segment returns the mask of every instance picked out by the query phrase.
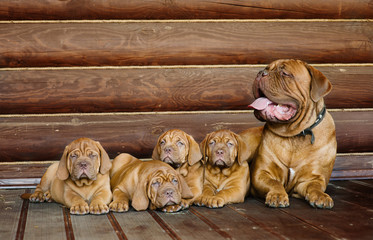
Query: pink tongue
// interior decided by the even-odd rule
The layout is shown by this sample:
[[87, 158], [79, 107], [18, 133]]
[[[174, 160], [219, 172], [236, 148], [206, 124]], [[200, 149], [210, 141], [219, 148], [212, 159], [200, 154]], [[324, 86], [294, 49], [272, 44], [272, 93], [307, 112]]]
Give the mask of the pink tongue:
[[251, 107], [257, 110], [261, 110], [265, 109], [268, 105], [272, 103], [273, 102], [268, 99], [264, 97], [262, 97], [257, 99], [252, 103], [252, 104], [247, 107]]

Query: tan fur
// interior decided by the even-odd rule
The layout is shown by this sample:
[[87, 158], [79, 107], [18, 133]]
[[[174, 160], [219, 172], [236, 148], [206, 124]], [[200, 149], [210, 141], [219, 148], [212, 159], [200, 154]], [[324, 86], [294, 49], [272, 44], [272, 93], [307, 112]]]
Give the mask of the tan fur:
[[255, 196], [264, 197], [266, 205], [273, 207], [289, 207], [288, 193], [305, 198], [312, 206], [320, 208], [333, 208], [333, 200], [325, 192], [333, 167], [336, 155], [336, 142], [334, 121], [327, 111], [325, 117], [313, 130], [315, 142], [311, 144], [311, 136], [296, 136], [302, 131], [312, 125], [324, 106], [323, 97], [331, 91], [331, 84], [323, 74], [314, 68], [299, 60], [277, 60], [267, 67], [264, 74], [260, 71], [253, 86], [253, 91], [256, 98], [260, 97], [260, 93], [264, 93], [266, 97], [274, 102], [284, 104], [291, 103], [297, 106], [296, 114], [290, 119], [286, 121], [273, 121], [265, 117], [259, 110], [254, 110], [257, 118], [266, 122], [263, 133], [262, 142], [258, 150], [258, 155], [251, 165], [252, 183], [252, 192]]
[[[121, 154], [113, 160], [113, 166], [110, 173], [111, 179], [111, 186], [113, 193], [113, 200], [109, 207], [111, 211], [120, 212], [128, 211], [130, 202], [133, 208], [138, 211], [145, 210], [148, 208], [153, 209], [163, 208], [171, 204], [176, 212], [181, 209], [180, 203], [182, 198], [192, 198], [193, 196], [183, 177], [178, 173], [169, 165], [157, 160], [147, 161], [142, 161], [128, 154]], [[167, 195], [172, 196], [170, 199]]]
[[[160, 160], [171, 165], [175, 169], [184, 177], [193, 194], [194, 197], [190, 199], [182, 199], [181, 205], [184, 210], [189, 207], [197, 197], [201, 195], [203, 186], [204, 170], [202, 159], [202, 155], [198, 144], [192, 136], [179, 129], [173, 129], [164, 133], [159, 137], [156, 145], [153, 151], [152, 158], [156, 160]], [[173, 211], [172, 207], [167, 207], [163, 210], [167, 212]]]
[[[64, 205], [69, 208], [71, 214], [103, 214], [109, 211], [108, 205], [112, 198], [112, 194], [110, 188], [109, 170], [111, 167], [111, 162], [108, 155], [99, 142], [94, 141], [88, 138], [79, 138], [66, 146], [65, 150], [61, 159], [58, 163], [54, 163], [47, 169], [35, 191], [29, 198], [31, 202], [55, 201]], [[86, 168], [85, 175], [81, 176], [82, 170], [82, 166]]]
[[[195, 200], [195, 204], [212, 208], [222, 207], [227, 204], [243, 202], [250, 186], [250, 177], [248, 161], [254, 156], [254, 152], [251, 152], [250, 142], [245, 141], [242, 137], [228, 130], [218, 130], [207, 135], [200, 145], [203, 155], [204, 160], [206, 163], [204, 184], [202, 196]], [[259, 143], [252, 143], [257, 146]], [[247, 133], [246, 137], [250, 138]]]

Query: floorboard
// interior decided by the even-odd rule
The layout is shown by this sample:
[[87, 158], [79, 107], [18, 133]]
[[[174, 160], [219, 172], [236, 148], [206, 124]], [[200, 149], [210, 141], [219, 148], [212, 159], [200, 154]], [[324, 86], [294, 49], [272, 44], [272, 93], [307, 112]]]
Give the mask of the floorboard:
[[150, 210], [138, 212], [131, 208], [127, 213], [111, 213], [104, 215], [86, 215], [82, 216], [70, 215], [69, 210], [57, 203], [32, 203], [19, 197], [23, 193], [33, 191], [29, 189], [0, 189], [0, 239], [45, 239], [56, 240], [65, 239], [69, 240], [82, 239], [117, 239], [121, 240], [136, 239], [175, 240], [204, 239], [208, 240], [231, 239], [357, 239], [372, 239], [373, 233], [373, 204], [372, 197], [373, 180], [351, 180], [347, 181], [332, 181], [327, 188], [327, 193], [334, 199], [335, 207], [330, 210], [322, 210], [313, 208], [303, 199], [290, 198], [290, 208], [269, 208], [264, 205], [264, 200], [248, 197], [244, 203], [229, 205], [219, 209], [212, 209], [194, 206], [189, 209], [176, 213], [166, 213]]

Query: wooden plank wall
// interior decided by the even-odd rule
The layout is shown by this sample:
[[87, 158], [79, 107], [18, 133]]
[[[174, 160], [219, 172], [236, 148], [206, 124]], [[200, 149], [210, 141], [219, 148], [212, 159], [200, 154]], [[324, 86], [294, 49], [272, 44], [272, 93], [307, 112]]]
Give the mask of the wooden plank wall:
[[246, 107], [253, 101], [251, 85], [258, 71], [273, 60], [280, 58], [297, 58], [308, 62], [323, 72], [333, 84], [333, 92], [326, 97], [326, 104], [335, 119], [337, 129], [338, 153], [333, 179], [373, 177], [373, 40], [373, 7], [369, 0], [354, 0], [324, 1], [318, 0], [296, 1], [267, 0], [261, 1], [154, 1], [83, 1], [1, 0], [0, 5], [0, 162], [3, 169], [14, 170], [14, 165], [25, 168], [51, 160], [58, 160], [65, 145], [76, 138], [84, 136], [99, 140], [112, 158], [121, 152], [127, 152], [141, 158], [149, 158], [157, 138], [163, 132], [172, 128], [180, 128], [191, 134], [200, 142], [208, 132], [223, 128], [228, 128], [237, 132], [250, 127], [262, 125]]

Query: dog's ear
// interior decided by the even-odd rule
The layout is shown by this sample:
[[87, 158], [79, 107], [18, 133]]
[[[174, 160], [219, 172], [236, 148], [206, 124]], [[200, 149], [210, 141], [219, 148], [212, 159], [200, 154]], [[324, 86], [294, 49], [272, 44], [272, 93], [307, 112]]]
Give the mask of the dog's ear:
[[202, 155], [202, 162], [205, 163], [207, 162], [208, 152], [207, 154], [208, 148], [208, 146], [206, 146], [210, 143], [208, 143], [210, 138], [211, 133], [210, 133], [208, 134], [207, 134], [200, 144], [200, 148]]
[[98, 148], [100, 152], [100, 161], [101, 159], [100, 166], [100, 172], [101, 174], [105, 174], [110, 170], [112, 166], [112, 162], [111, 162], [110, 158], [107, 153], [102, 146], [98, 141], [96, 141], [96, 145]]
[[201, 150], [198, 144], [191, 135], [187, 134], [185, 134], [187, 139], [189, 143], [188, 159], [188, 163], [189, 165], [193, 165], [199, 161], [201, 160], [202, 156]]
[[63, 181], [67, 179], [69, 177], [69, 173], [67, 163], [68, 159], [68, 155], [70, 151], [70, 145], [67, 145], [65, 148], [65, 149], [59, 162], [59, 164], [57, 169], [57, 173], [56, 173], [58, 178]]
[[252, 155], [251, 150], [248, 145], [250, 143], [245, 142], [242, 137], [237, 134], [234, 133], [234, 137], [235, 137], [238, 144], [237, 153], [237, 158], [239, 165], [241, 165], [246, 161], [248, 161], [251, 155]]
[[161, 152], [160, 143], [161, 139], [163, 138], [166, 133], [167, 132], [163, 133], [164, 134], [160, 135], [155, 146], [153, 150], [152, 157], [153, 160], [161, 160], [160, 157], [160, 150]]
[[136, 187], [136, 189], [134, 193], [131, 201], [132, 203], [131, 204], [134, 209], [138, 211], [145, 210], [148, 208], [149, 204], [148, 189], [149, 179], [147, 176], [146, 178], [142, 178]]
[[332, 87], [332, 86], [329, 80], [318, 70], [311, 66], [307, 64], [306, 66], [311, 76], [311, 87], [310, 94], [311, 98], [314, 102], [318, 102], [321, 98], [325, 96], [331, 91]]
[[185, 199], [193, 198], [194, 196], [185, 180], [183, 176], [179, 175], [178, 178], [179, 178], [179, 182], [181, 190], [181, 196], [184, 200]]

